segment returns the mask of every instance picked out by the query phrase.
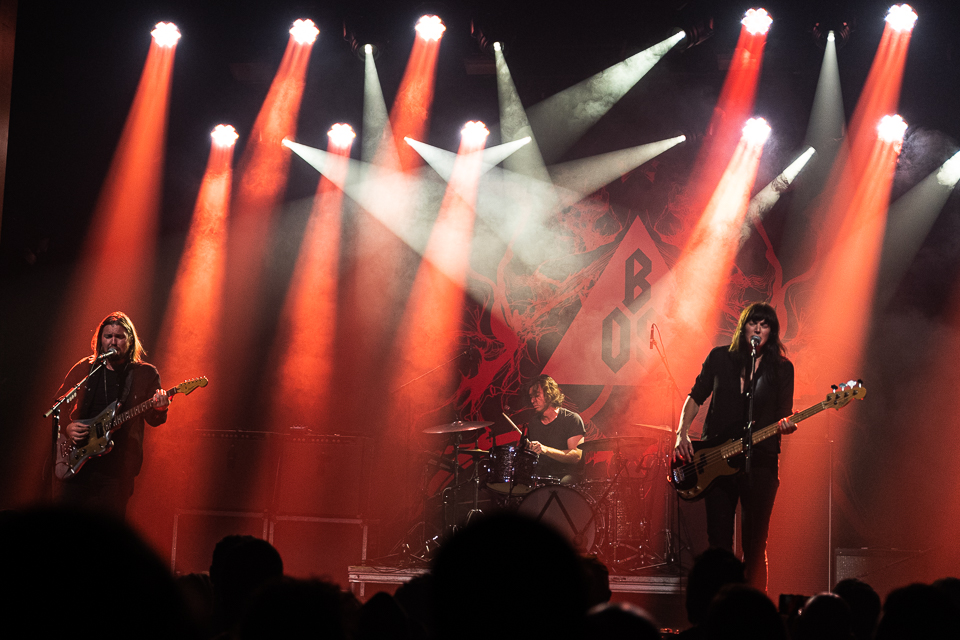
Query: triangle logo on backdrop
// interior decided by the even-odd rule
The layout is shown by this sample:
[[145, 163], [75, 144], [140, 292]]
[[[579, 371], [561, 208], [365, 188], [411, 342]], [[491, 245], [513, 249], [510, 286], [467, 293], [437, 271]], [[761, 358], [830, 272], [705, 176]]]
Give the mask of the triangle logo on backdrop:
[[[543, 372], [566, 384], [636, 386], [653, 370], [661, 365], [657, 350], [650, 348], [651, 325], [656, 323], [660, 326], [661, 313], [673, 291], [673, 277], [642, 220], [637, 217], [546, 365]], [[663, 339], [669, 343], [671, 335], [664, 335]], [[662, 338], [658, 332], [657, 343]]]

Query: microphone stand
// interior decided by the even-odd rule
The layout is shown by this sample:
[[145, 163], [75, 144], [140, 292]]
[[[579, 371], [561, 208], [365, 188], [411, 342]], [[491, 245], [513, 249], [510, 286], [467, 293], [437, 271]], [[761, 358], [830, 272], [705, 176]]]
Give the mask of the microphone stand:
[[745, 464], [744, 470], [749, 479], [751, 470], [754, 421], [753, 415], [756, 386], [757, 381], [756, 378], [757, 344], [751, 339], [751, 370], [750, 387], [748, 393], [748, 420], [743, 441]]
[[59, 412], [63, 404], [71, 402], [76, 399], [77, 393], [81, 385], [85, 383], [90, 377], [104, 366], [105, 354], [97, 357], [97, 363], [84, 378], [79, 381], [72, 389], [58, 399], [51, 408], [43, 414], [43, 418], [47, 418], [52, 414], [56, 413], [59, 418]]

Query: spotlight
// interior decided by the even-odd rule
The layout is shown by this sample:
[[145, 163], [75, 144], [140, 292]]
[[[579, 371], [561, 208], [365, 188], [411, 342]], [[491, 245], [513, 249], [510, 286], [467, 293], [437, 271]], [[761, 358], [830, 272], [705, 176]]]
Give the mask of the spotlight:
[[181, 35], [177, 26], [173, 23], [160, 22], [156, 24], [155, 29], [150, 33], [158, 46], [166, 48], [171, 48], [175, 46]]
[[877, 127], [879, 139], [887, 143], [902, 143], [904, 135], [908, 125], [899, 115], [888, 115], [882, 117]]
[[489, 134], [489, 132], [482, 121], [468, 121], [461, 131], [463, 141], [470, 146], [479, 146], [483, 144]]
[[840, 50], [846, 43], [849, 39], [855, 27], [855, 22], [852, 20], [845, 20], [841, 18], [833, 18], [818, 21], [810, 31], [816, 45], [823, 50], [828, 42], [833, 43], [836, 50]]
[[477, 43], [479, 48], [483, 54], [492, 56], [494, 52], [503, 52], [508, 49], [508, 44], [513, 42], [515, 31], [512, 25], [488, 15], [471, 18], [470, 29], [471, 36]]
[[906, 32], [911, 31], [918, 17], [911, 7], [906, 4], [891, 6], [885, 19], [892, 29], [901, 32]]
[[440, 18], [435, 15], [424, 15], [418, 21], [415, 28], [421, 38], [427, 41], [439, 41], [441, 38], [446, 28]]
[[352, 52], [361, 60], [365, 60], [367, 55], [372, 55], [374, 59], [378, 59], [386, 47], [389, 39], [381, 24], [364, 15], [352, 15], [345, 18], [343, 24], [343, 37], [350, 47]]
[[746, 123], [742, 130], [742, 134], [748, 143], [758, 146], [762, 146], [766, 141], [771, 133], [771, 129], [763, 118], [750, 118]]
[[314, 43], [319, 33], [319, 29], [315, 25], [312, 20], [308, 19], [304, 20], [298, 19], [293, 24], [289, 31], [297, 43], [303, 45]]
[[226, 148], [234, 145], [239, 136], [233, 126], [221, 124], [215, 127], [211, 134], [211, 136], [216, 146]]
[[772, 19], [764, 9], [751, 9], [747, 11], [741, 22], [751, 35], [761, 35], [766, 34], [769, 28], [772, 23]]
[[338, 148], [345, 148], [351, 145], [353, 140], [356, 136], [355, 132], [349, 124], [342, 123], [338, 123], [333, 125], [328, 133], [331, 143]]
[[957, 153], [941, 166], [936, 177], [940, 185], [952, 188], [955, 186], [960, 179], [960, 153]]

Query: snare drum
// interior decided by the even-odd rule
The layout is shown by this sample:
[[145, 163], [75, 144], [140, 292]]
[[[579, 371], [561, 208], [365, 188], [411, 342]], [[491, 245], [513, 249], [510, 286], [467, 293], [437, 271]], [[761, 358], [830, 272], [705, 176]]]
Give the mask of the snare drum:
[[515, 445], [500, 445], [492, 448], [489, 453], [486, 472], [486, 485], [488, 489], [497, 493], [517, 495], [525, 495], [533, 491], [535, 485], [536, 469], [538, 455], [528, 450], [519, 448]]
[[593, 500], [587, 495], [581, 493], [573, 487], [559, 485], [540, 487], [524, 497], [518, 509], [518, 513], [542, 522], [553, 528], [566, 538], [579, 553], [591, 553], [600, 546], [600, 533], [603, 529], [600, 520], [601, 515], [595, 510]]

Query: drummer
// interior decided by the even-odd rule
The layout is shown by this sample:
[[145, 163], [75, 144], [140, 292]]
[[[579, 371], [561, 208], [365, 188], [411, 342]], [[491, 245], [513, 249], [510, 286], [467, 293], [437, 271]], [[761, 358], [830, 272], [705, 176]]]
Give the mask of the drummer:
[[541, 375], [529, 385], [529, 395], [533, 409], [538, 413], [527, 425], [528, 449], [540, 455], [537, 462], [537, 474], [540, 478], [551, 477], [560, 479], [561, 484], [573, 484], [579, 481], [582, 468], [582, 452], [578, 447], [584, 440], [585, 430], [584, 423], [580, 415], [562, 407], [564, 396], [555, 380], [547, 375]]

